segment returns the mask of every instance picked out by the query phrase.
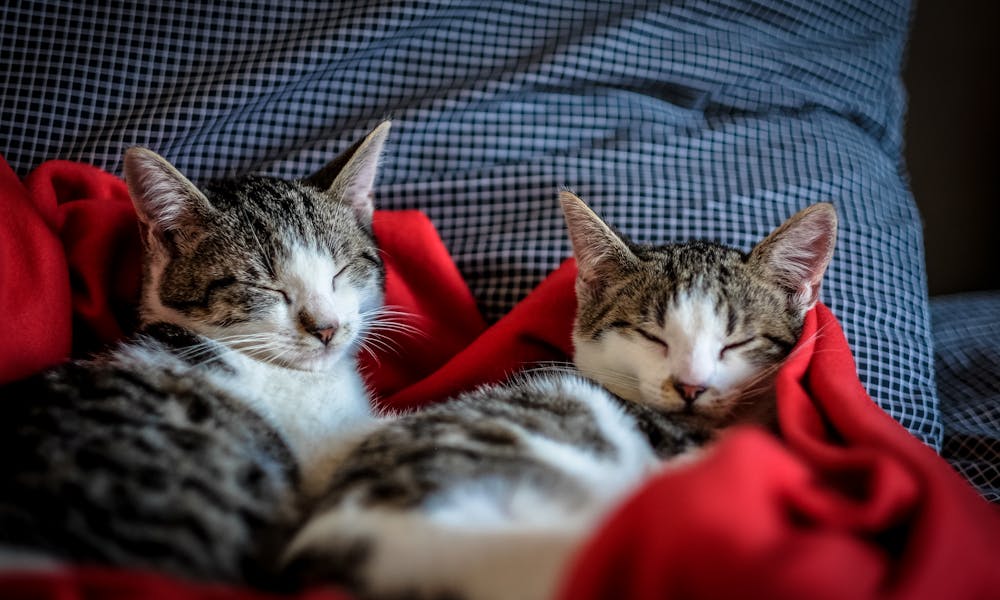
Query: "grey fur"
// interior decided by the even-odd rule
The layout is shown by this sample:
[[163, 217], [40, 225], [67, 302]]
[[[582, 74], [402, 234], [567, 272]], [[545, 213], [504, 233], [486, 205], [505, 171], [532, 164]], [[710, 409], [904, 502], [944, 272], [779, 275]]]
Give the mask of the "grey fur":
[[[67, 364], [0, 389], [0, 498], [0, 544], [78, 562], [151, 569], [186, 578], [269, 585], [277, 553], [298, 522], [304, 503], [302, 469], [285, 434], [246, 399], [257, 390], [243, 378], [256, 365], [275, 365], [290, 381], [300, 376], [295, 369], [284, 369], [281, 353], [256, 344], [239, 343], [226, 333], [234, 327], [256, 326], [290, 299], [277, 273], [303, 247], [344, 267], [337, 276], [316, 286], [350, 286], [374, 305], [381, 304], [384, 270], [371, 230], [371, 210], [358, 210], [370, 197], [352, 198], [345, 191], [256, 176], [214, 182], [198, 190], [162, 158], [147, 150], [133, 149], [126, 154], [126, 172], [147, 247], [139, 335], [103, 356]], [[366, 194], [387, 128], [386, 124], [326, 168], [328, 176], [347, 165], [359, 174], [359, 161], [371, 165], [356, 188]], [[297, 345], [327, 346], [333, 326], [317, 342], [318, 319], [307, 305], [297, 315]], [[357, 343], [343, 350], [352, 362]], [[341, 329], [371, 324], [339, 323]]]
[[148, 568], [186, 577], [250, 582], [270, 562], [277, 543], [295, 523], [298, 513], [298, 469], [283, 439], [259, 416], [203, 380], [198, 371], [220, 368], [215, 362], [193, 367], [175, 356], [169, 337], [188, 333], [156, 325], [132, 344], [158, 356], [154, 364], [143, 364], [121, 354], [68, 364], [5, 388], [0, 406], [0, 452], [17, 459], [4, 461], [0, 477], [0, 540], [7, 545], [38, 550], [78, 562]]

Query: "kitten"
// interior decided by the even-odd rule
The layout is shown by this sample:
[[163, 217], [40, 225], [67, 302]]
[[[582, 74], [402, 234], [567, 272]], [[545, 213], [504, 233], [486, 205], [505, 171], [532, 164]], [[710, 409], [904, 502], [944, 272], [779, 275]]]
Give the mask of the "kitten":
[[837, 215], [830, 204], [818, 204], [796, 214], [747, 254], [712, 243], [697, 242], [656, 247], [636, 245], [619, 236], [576, 197], [565, 192], [561, 200], [578, 266], [576, 289], [578, 309], [573, 332], [575, 364], [590, 381], [577, 375], [524, 376], [508, 384], [486, 386], [452, 400], [387, 422], [361, 441], [335, 472], [328, 493], [290, 545], [285, 557], [287, 579], [300, 583], [337, 582], [364, 598], [407, 598], [526, 599], [550, 597], [569, 556], [608, 509], [667, 459], [701, 447], [721, 428], [740, 421], [770, 422], [773, 400], [766, 392], [772, 377], [801, 334], [804, 315], [817, 301], [821, 279], [833, 252]]
[[297, 182], [256, 176], [213, 182], [200, 191], [163, 158], [148, 150], [133, 147], [125, 155], [124, 170], [146, 248], [138, 336], [100, 357], [66, 364], [0, 390], [0, 530], [0, 544], [73, 561], [153, 569], [189, 579], [248, 582], [268, 571], [276, 548], [298, 518], [303, 499], [325, 487], [335, 457], [323, 440], [359, 431], [375, 419], [354, 358], [362, 338], [380, 312], [385, 274], [372, 232], [372, 188], [389, 125], [385, 123], [309, 179]]

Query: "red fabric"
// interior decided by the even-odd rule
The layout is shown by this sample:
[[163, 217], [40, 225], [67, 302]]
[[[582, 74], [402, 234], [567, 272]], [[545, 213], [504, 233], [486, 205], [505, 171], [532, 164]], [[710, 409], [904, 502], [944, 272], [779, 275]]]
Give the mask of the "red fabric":
[[752, 428], [732, 430], [700, 463], [660, 475], [623, 504], [581, 551], [559, 597], [568, 600], [607, 598], [729, 598], [891, 599], [1000, 598], [1000, 514], [983, 500], [939, 457], [873, 404], [855, 375], [855, 365], [838, 323], [824, 305], [809, 313], [803, 339], [777, 378], [779, 425], [785, 443]]
[[[1000, 516], [941, 460], [874, 405], [857, 380], [854, 362], [837, 321], [822, 305], [808, 316], [805, 336], [777, 379], [781, 440], [752, 428], [734, 429], [699, 462], [660, 474], [614, 511], [580, 552], [566, 573], [560, 596], [565, 599], [618, 598], [984, 598], [1000, 596]], [[92, 167], [64, 162], [45, 163], [21, 183], [0, 159], [0, 383], [118, 340], [132, 328], [140, 249], [123, 182]], [[374, 225], [387, 263], [387, 303], [412, 316], [398, 319], [423, 331], [420, 335], [392, 334], [394, 348], [364, 362], [370, 383], [385, 405], [400, 408], [416, 407], [487, 381], [496, 381], [534, 361], [565, 359], [570, 349], [575, 265], [569, 260], [499, 322], [487, 328], [463, 280], [428, 220], [418, 212], [379, 212]], [[0, 596], [66, 599], [129, 597], [208, 599], [237, 597], [246, 591], [216, 586], [197, 586], [138, 572], [73, 567], [51, 573], [0, 574]], [[336, 593], [315, 589], [299, 598], [336, 598]]]

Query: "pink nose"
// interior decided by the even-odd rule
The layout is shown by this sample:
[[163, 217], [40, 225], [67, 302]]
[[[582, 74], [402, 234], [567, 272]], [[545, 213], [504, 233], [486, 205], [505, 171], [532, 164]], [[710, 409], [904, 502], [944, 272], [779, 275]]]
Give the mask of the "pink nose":
[[693, 404], [700, 395], [708, 389], [705, 386], [686, 384], [687, 383], [675, 382], [674, 387], [686, 404]]
[[324, 345], [328, 345], [333, 338], [337, 331], [337, 326], [330, 324], [311, 329], [309, 333], [321, 341]]

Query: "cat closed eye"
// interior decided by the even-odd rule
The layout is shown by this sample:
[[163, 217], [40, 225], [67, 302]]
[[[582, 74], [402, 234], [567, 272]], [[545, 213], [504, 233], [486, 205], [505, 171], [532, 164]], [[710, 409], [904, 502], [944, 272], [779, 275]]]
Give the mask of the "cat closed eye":
[[720, 358], [724, 356], [728, 351], [734, 350], [748, 345], [753, 342], [758, 338], [755, 337], [750, 337], [724, 346], [720, 352]]
[[648, 340], [656, 344], [661, 346], [665, 349], [670, 348], [666, 341], [655, 335], [649, 333], [642, 329], [637, 328], [634, 330], [643, 337]]
[[292, 305], [292, 300], [288, 293], [281, 289], [257, 284], [245, 284], [249, 287], [267, 292], [272, 295], [280, 296], [285, 304], [288, 305]]
[[345, 273], [347, 269], [347, 264], [340, 269], [340, 270], [336, 272], [332, 278], [331, 283], [335, 287], [338, 279]]

